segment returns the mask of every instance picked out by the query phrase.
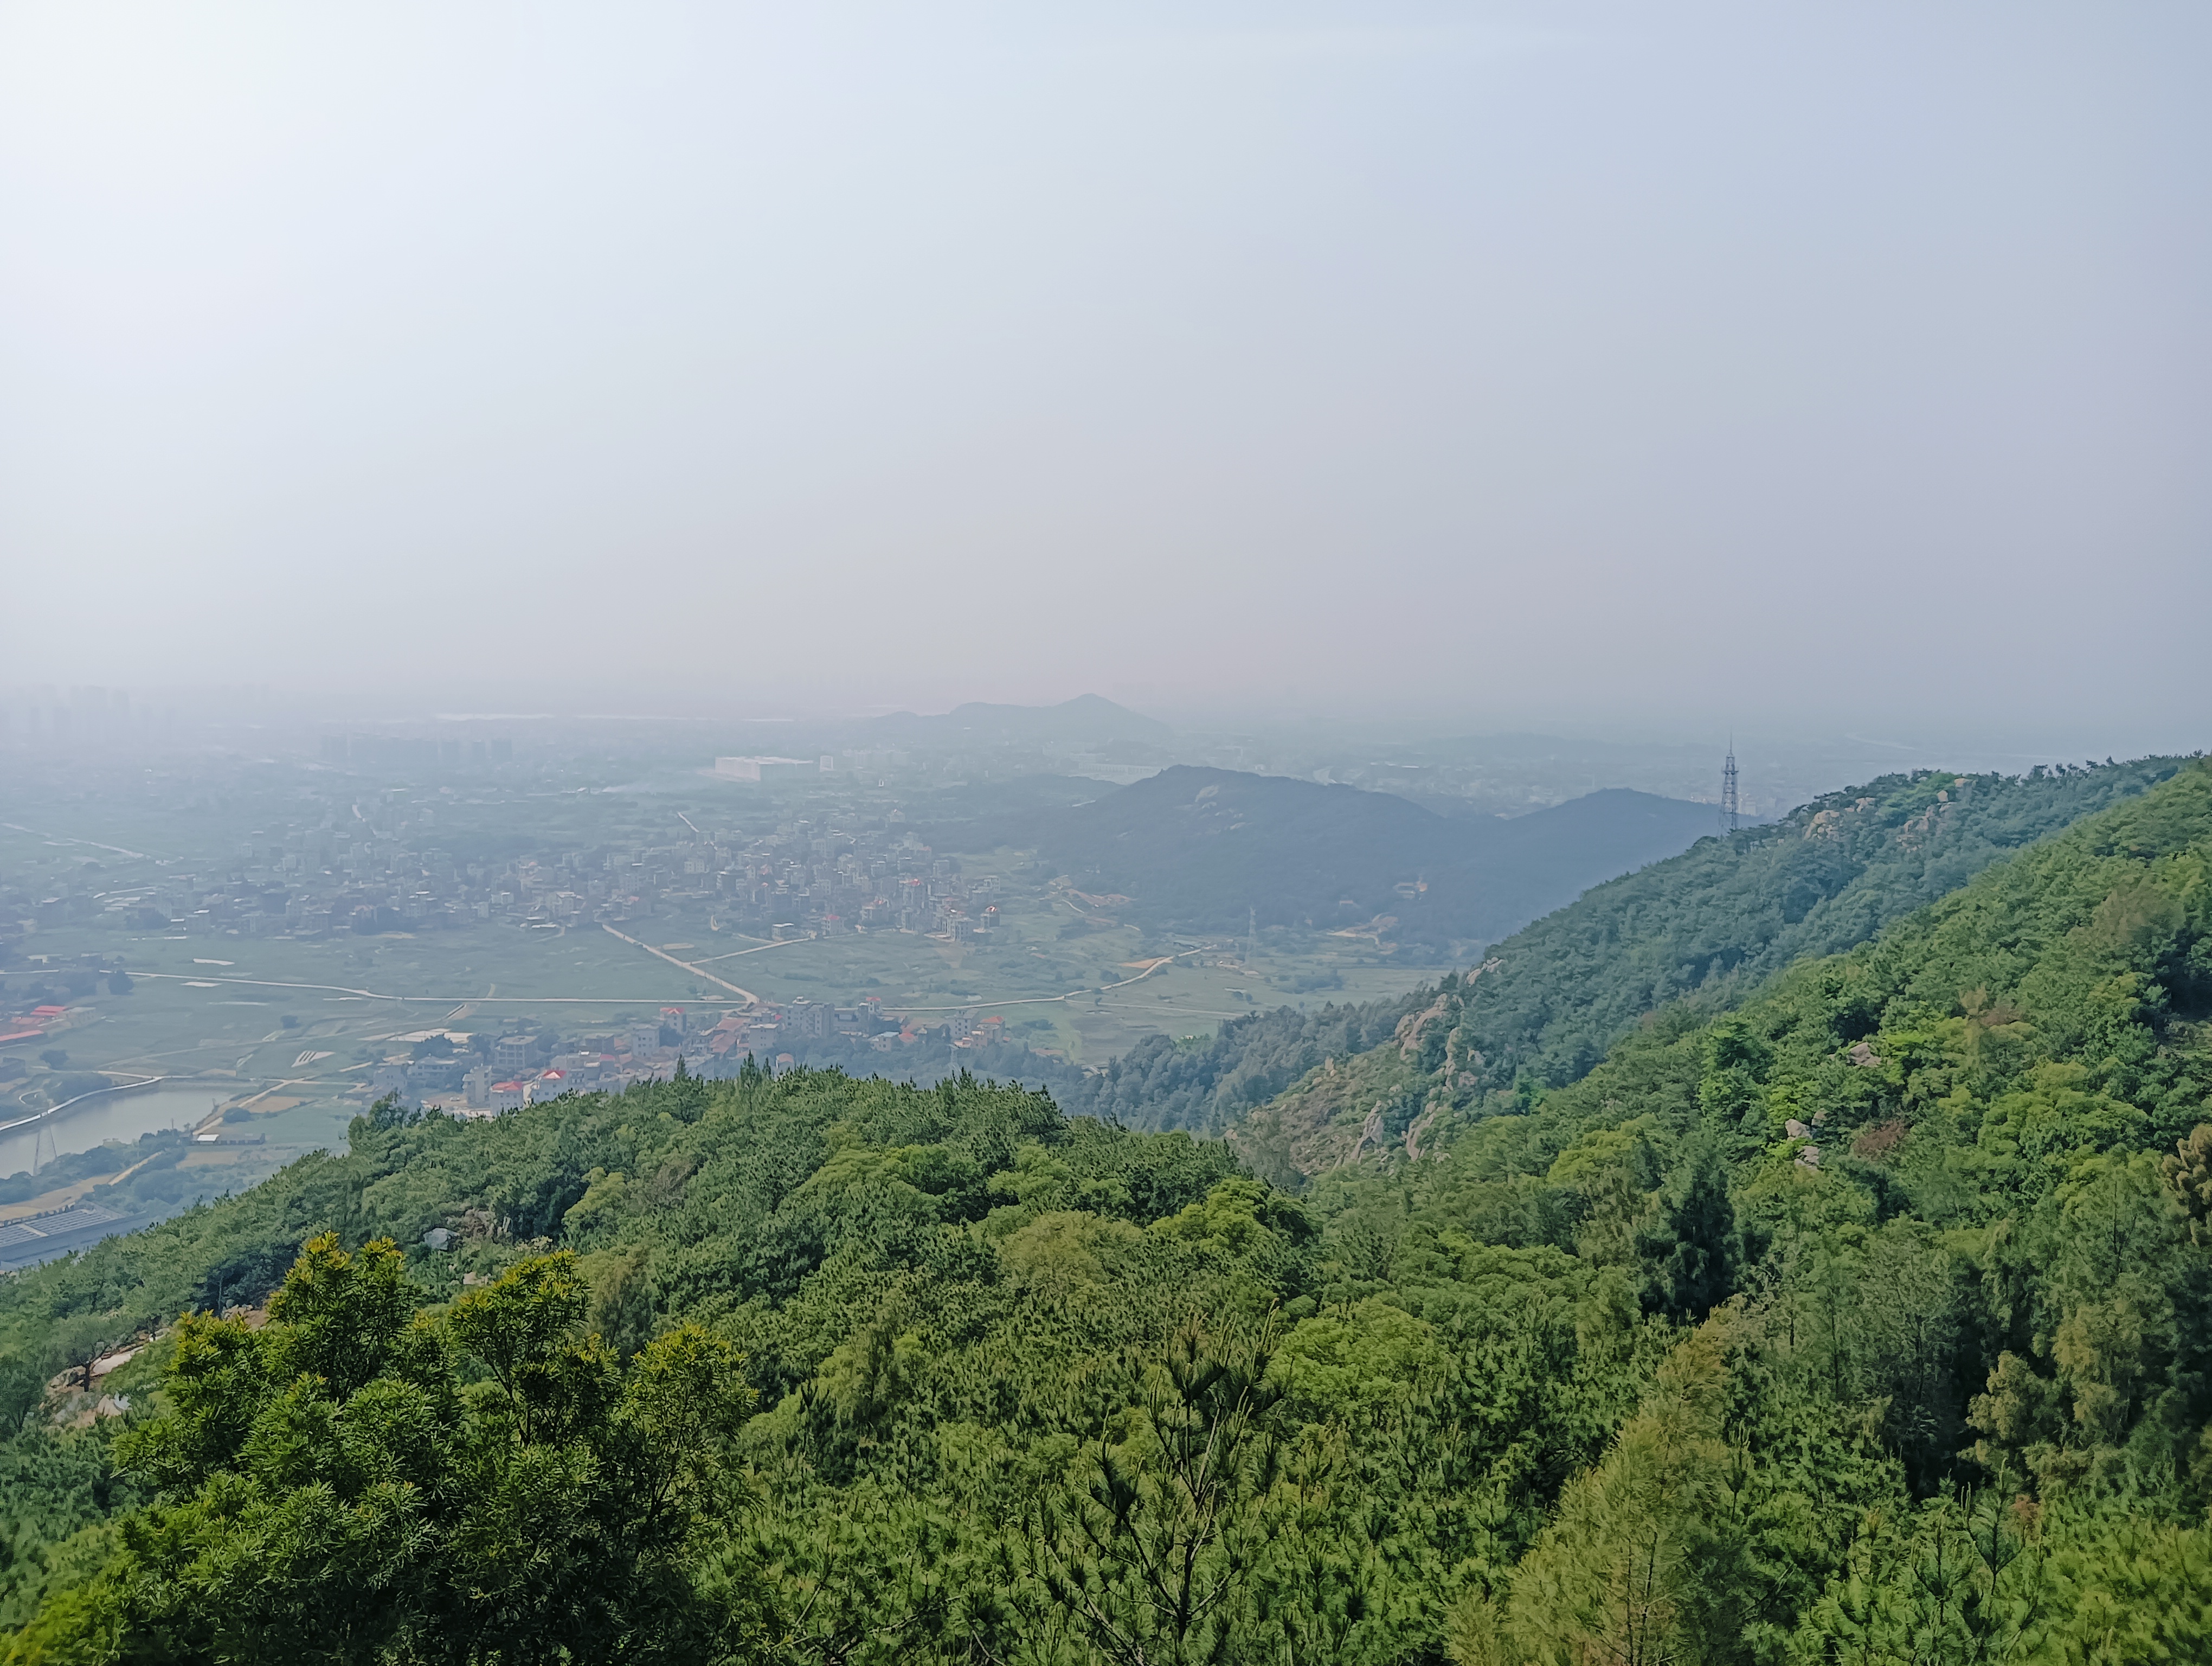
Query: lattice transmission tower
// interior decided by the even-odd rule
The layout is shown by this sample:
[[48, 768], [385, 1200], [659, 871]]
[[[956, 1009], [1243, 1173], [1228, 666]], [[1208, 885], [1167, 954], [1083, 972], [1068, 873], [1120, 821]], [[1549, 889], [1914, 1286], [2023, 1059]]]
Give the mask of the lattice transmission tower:
[[1733, 834], [1739, 830], [1740, 814], [1737, 763], [1734, 753], [1731, 736], [1724, 763], [1721, 812], [1721, 817], [1729, 833]]

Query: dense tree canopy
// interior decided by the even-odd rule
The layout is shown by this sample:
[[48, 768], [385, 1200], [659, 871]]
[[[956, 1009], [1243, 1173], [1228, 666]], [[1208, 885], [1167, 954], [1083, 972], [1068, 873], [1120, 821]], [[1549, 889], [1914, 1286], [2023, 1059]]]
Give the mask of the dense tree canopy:
[[[574, 1097], [467, 1123], [384, 1108], [356, 1123], [349, 1152], [302, 1162], [253, 1191], [9, 1280], [0, 1297], [15, 1432], [6, 1448], [5, 1657], [26, 1661], [1898, 1662], [2191, 1660], [2212, 1634], [2212, 771], [2200, 763], [2013, 856], [1844, 954], [1800, 963], [1723, 1011], [1677, 1002], [1573, 1083], [1410, 1102], [1419, 1136], [1362, 1139], [1294, 1195], [1240, 1168], [1229, 1146], [1067, 1116], [1042, 1094], [961, 1079], [926, 1089], [807, 1070]], [[43, 1377], [88, 1342], [150, 1335], [125, 1416], [57, 1430]], [[1417, 1086], [1431, 1080], [1432, 1000], [1386, 1043]]]

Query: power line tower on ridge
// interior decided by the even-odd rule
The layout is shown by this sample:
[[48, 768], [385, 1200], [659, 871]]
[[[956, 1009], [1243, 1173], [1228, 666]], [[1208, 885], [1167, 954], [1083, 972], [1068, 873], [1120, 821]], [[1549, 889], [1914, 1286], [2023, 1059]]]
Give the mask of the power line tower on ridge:
[[1738, 830], [1740, 824], [1737, 763], [1734, 753], [1731, 736], [1724, 763], [1721, 815], [1729, 833], [1733, 834]]

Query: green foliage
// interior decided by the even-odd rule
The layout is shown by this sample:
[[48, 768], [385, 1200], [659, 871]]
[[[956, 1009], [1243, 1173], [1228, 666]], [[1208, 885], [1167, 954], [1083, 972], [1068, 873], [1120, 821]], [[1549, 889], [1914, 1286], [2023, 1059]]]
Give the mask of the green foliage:
[[[16, 1414], [0, 1591], [11, 1658], [441, 1661], [1663, 1663], [2199, 1659], [2212, 1614], [2205, 1511], [2212, 1505], [2212, 769], [2196, 764], [2006, 860], [1846, 953], [1796, 964], [1723, 1011], [1676, 1005], [1571, 1083], [1522, 1070], [1511, 1096], [1433, 1092], [1474, 1069], [1463, 979], [1398, 1012], [1380, 1049], [1323, 1067], [1262, 1109], [1285, 1151], [1322, 1161], [1297, 1196], [1238, 1167], [1228, 1146], [1067, 1116], [1042, 1095], [960, 1077], [927, 1090], [816, 1070], [655, 1084], [465, 1122], [381, 1107], [355, 1123], [349, 1152], [0, 1286], [0, 1383]], [[46, 1377], [123, 1340], [156, 1334], [162, 1385], [119, 1429]], [[1941, 831], [1932, 791], [1890, 833]]]
[[1639, 1251], [1652, 1263], [1650, 1304], [1678, 1322], [1698, 1322], [1732, 1294], [1741, 1270], [1742, 1245], [1729, 1193], [1729, 1176], [1714, 1139], [1702, 1135], [1690, 1143], [1680, 1169], [1662, 1197], [1658, 1219], [1637, 1240]]
[[46, 1427], [21, 1428], [0, 1446], [0, 1627], [15, 1628], [31, 1618], [49, 1584], [87, 1577], [97, 1567], [106, 1523], [143, 1501], [138, 1488], [114, 1466], [110, 1423], [83, 1432], [63, 1432]]
[[[1216, 1135], [1332, 1060], [1393, 1044], [1404, 1021], [1431, 1006], [1415, 1067], [1428, 1079], [1413, 1108], [1432, 1097], [1462, 1106], [1494, 1090], [1528, 1096], [1580, 1079], [1646, 1016], [1672, 1003], [1686, 1003], [1691, 1018], [1725, 1009], [1799, 958], [1847, 950], [2021, 848], [2172, 776], [2179, 761], [2153, 759], [2136, 763], [2039, 771], [2021, 778], [1927, 773], [1886, 778], [1807, 805], [1778, 824], [1711, 841], [1597, 888], [1488, 951], [1480, 973], [1393, 1000], [1304, 1012], [1287, 1007], [1227, 1021], [1195, 1048], [1148, 1037], [1101, 1071], [1052, 1085], [1070, 1115], [1093, 1115], [1141, 1129], [1177, 1128]], [[1269, 1176], [1290, 1181], [1297, 1170], [1287, 1153]]]
[[1342, 1006], [1332, 1003], [1310, 1014], [1286, 1007], [1227, 1020], [1196, 1046], [1182, 1046], [1164, 1036], [1146, 1037], [1104, 1068], [1058, 1090], [1058, 1097], [1071, 1115], [1093, 1115], [1139, 1129], [1182, 1128], [1217, 1136], [1232, 1120], [1279, 1094], [1330, 1057], [1365, 1051], [1390, 1038], [1403, 1017], [1427, 1004], [1431, 993], [1420, 990], [1401, 1000]]
[[1279, 1454], [1265, 1437], [1266, 1419], [1278, 1395], [1267, 1383], [1270, 1357], [1266, 1343], [1215, 1348], [1194, 1325], [1173, 1335], [1158, 1366], [1146, 1372], [1138, 1413], [1118, 1444], [1102, 1436], [1080, 1460], [1076, 1485], [1048, 1498], [1031, 1524], [1030, 1551], [1047, 1600], [1066, 1613], [1095, 1653], [1124, 1666], [1218, 1661], [1230, 1657], [1243, 1590], [1261, 1547], [1258, 1502], [1270, 1488]]
[[154, 1505], [118, 1524], [112, 1558], [94, 1579], [55, 1594], [12, 1645], [11, 1658], [685, 1658], [726, 1629], [728, 1614], [705, 1603], [685, 1565], [713, 1549], [726, 1520], [720, 1459], [752, 1402], [729, 1344], [687, 1325], [655, 1340], [626, 1371], [596, 1336], [578, 1335], [583, 1287], [567, 1252], [528, 1259], [445, 1311], [417, 1312], [388, 1239], [349, 1254], [327, 1232], [310, 1241], [271, 1303], [268, 1326], [187, 1316], [165, 1382], [170, 1410], [125, 1438], [122, 1459], [160, 1489]]
[[1812, 801], [1777, 823], [1716, 840], [1593, 891], [1498, 946], [1459, 1022], [1480, 1085], [1505, 1087], [1524, 1069], [1554, 1086], [1580, 1079], [1648, 1014], [1679, 1000], [1720, 1011], [1801, 958], [1841, 952], [1964, 885], [1984, 868], [2101, 810], [2139, 796], [2183, 768], [2179, 759], [2148, 759], [2136, 763], [2036, 771], [2026, 777], [1961, 776], [1937, 772], [1888, 777]]

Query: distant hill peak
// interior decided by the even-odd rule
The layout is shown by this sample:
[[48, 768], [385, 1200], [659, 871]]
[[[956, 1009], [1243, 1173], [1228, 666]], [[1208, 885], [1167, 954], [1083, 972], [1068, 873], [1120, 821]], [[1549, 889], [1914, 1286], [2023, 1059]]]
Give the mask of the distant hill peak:
[[1133, 711], [1100, 696], [1086, 693], [1052, 706], [1032, 706], [987, 702], [964, 702], [946, 714], [926, 715], [901, 711], [878, 720], [877, 727], [913, 734], [952, 735], [962, 733], [1039, 740], [1087, 741], [1167, 739], [1173, 733], [1169, 724]]

